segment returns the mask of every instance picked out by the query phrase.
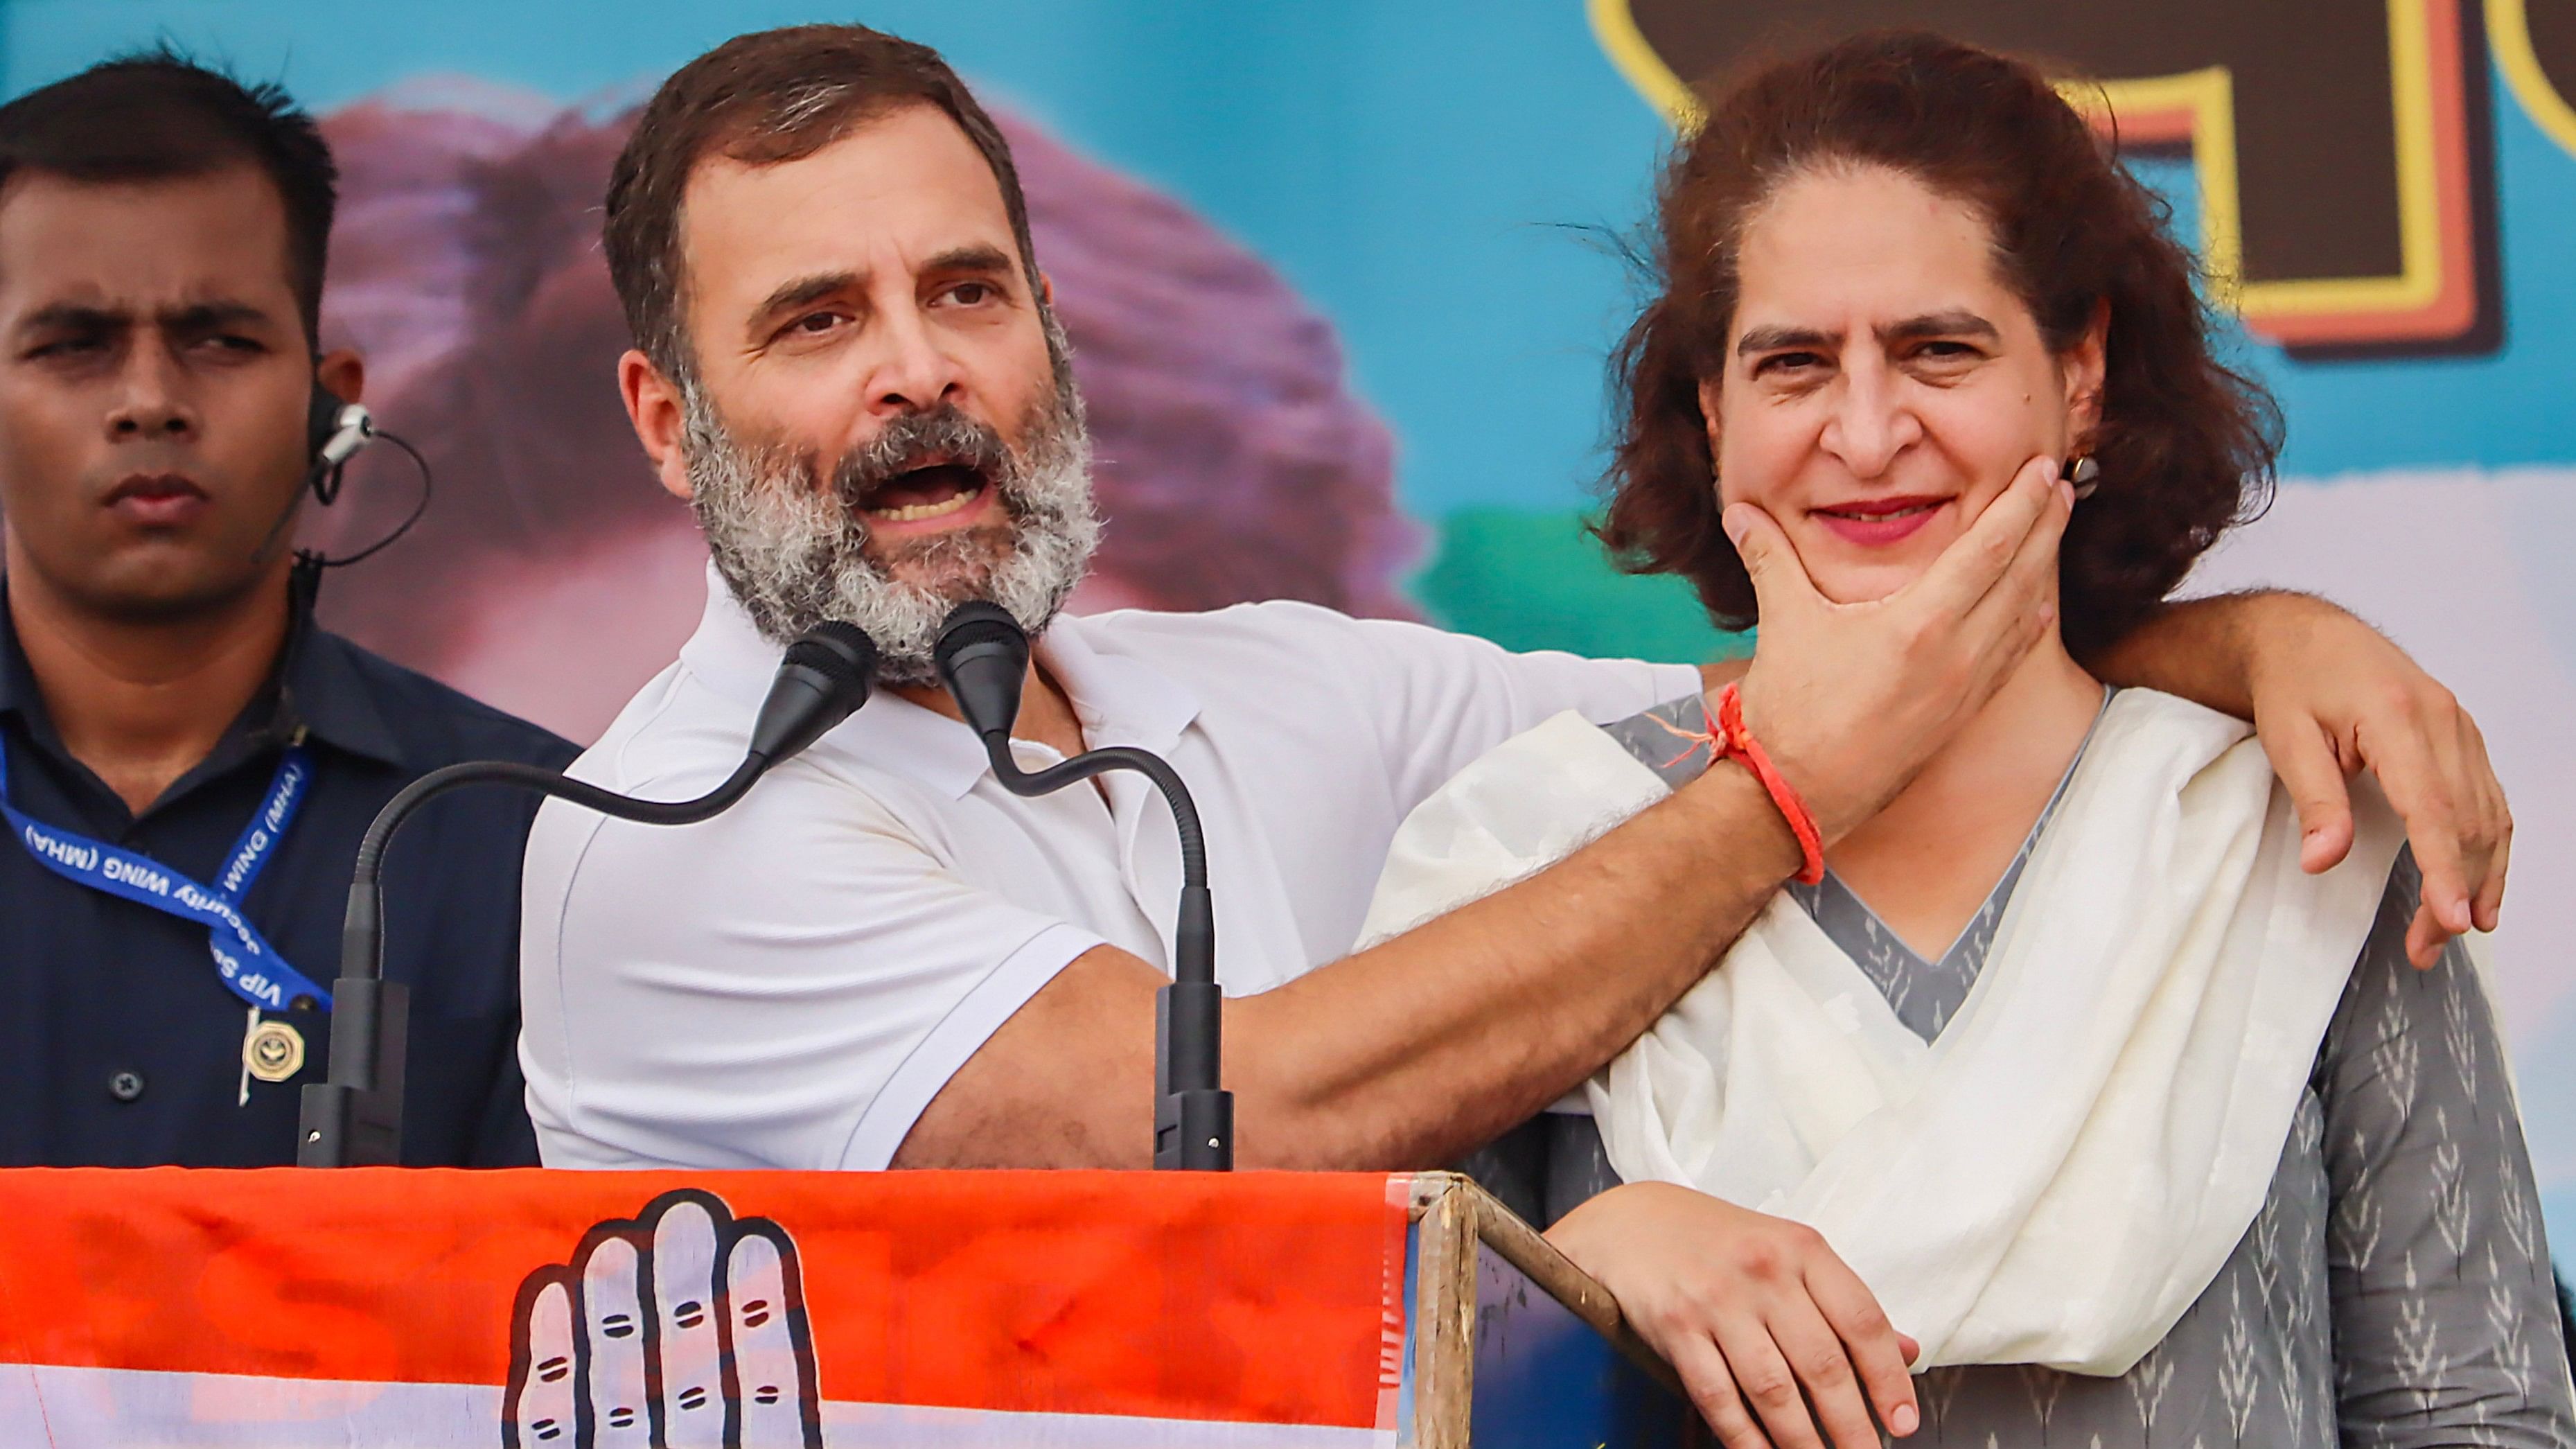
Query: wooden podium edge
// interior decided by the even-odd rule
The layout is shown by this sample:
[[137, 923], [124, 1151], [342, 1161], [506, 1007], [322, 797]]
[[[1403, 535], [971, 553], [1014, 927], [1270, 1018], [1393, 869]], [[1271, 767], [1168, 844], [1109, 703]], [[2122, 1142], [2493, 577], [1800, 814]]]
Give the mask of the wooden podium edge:
[[1487, 1246], [1616, 1347], [1622, 1354], [1678, 1394], [1685, 1392], [1671, 1367], [1629, 1327], [1612, 1295], [1474, 1181], [1451, 1171], [1413, 1174], [1409, 1212], [1417, 1229], [1415, 1407], [1413, 1444], [1423, 1449], [1467, 1449], [1476, 1332], [1478, 1245]]

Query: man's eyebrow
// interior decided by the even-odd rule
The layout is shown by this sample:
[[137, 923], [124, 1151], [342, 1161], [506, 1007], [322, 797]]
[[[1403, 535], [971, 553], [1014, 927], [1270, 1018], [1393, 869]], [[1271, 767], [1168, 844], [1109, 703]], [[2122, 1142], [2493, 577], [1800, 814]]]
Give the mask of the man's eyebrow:
[[[221, 299], [154, 310], [153, 321], [164, 329], [183, 334], [197, 334], [264, 323], [274, 320], [267, 310], [247, 302]], [[19, 329], [94, 332], [129, 328], [136, 323], [135, 313], [127, 308], [83, 303], [58, 303], [36, 309], [20, 321]]]
[[1881, 341], [1917, 340], [1928, 337], [1949, 337], [1970, 336], [1992, 341], [1999, 341], [1999, 331], [1991, 322], [1972, 311], [1963, 308], [1919, 315], [1874, 330]]
[[1006, 253], [991, 245], [978, 243], [949, 248], [931, 257], [922, 269], [927, 273], [946, 273], [1009, 274], [1016, 271], [1016, 264]]
[[33, 310], [19, 321], [18, 330], [38, 330], [96, 332], [128, 327], [133, 323], [132, 314], [122, 309], [75, 303], [55, 303]]
[[1751, 356], [1758, 353], [1790, 349], [1834, 350], [1841, 343], [1840, 335], [1802, 327], [1767, 326], [1750, 329], [1742, 335], [1736, 349], [1739, 356]]
[[[751, 314], [754, 327], [767, 320], [838, 294], [864, 292], [867, 274], [849, 269], [790, 279], [771, 292]], [[923, 272], [941, 274], [1010, 275], [1017, 267], [1008, 254], [991, 245], [978, 243], [951, 248], [933, 255], [922, 265]]]
[[183, 333], [201, 333], [272, 321], [269, 311], [249, 303], [227, 299], [218, 299], [158, 310], [155, 320], [166, 330]]
[[750, 318], [754, 327], [782, 313], [810, 305], [833, 295], [864, 290], [865, 274], [856, 271], [842, 270], [790, 279], [775, 289], [754, 310]]

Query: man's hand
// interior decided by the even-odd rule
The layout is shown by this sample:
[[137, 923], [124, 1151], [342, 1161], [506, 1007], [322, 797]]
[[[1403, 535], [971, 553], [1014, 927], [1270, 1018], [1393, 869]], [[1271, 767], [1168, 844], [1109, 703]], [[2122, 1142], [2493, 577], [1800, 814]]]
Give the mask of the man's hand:
[[2347, 779], [2359, 770], [2372, 770], [2406, 826], [2423, 878], [2421, 901], [2408, 933], [2408, 955], [2420, 968], [2433, 965], [2447, 940], [2472, 928], [2494, 929], [2505, 884], [2513, 822], [2503, 792], [2489, 764], [2481, 733], [2451, 693], [2369, 626], [2326, 601], [2283, 591], [2204, 598], [2166, 606], [2089, 665], [2112, 682], [2157, 688], [2253, 721], [2271, 762], [2297, 806], [2304, 834], [2302, 864], [2313, 874], [2342, 861], [2354, 838]]
[[1867, 1288], [1812, 1229], [1675, 1185], [1646, 1182], [1616, 1187], [1573, 1210], [1545, 1235], [1571, 1260], [1610, 1289], [1626, 1320], [1677, 1370], [1697, 1407], [1728, 1449], [1872, 1449], [1881, 1442], [1870, 1413], [1896, 1437], [1912, 1435], [1921, 1420], [1907, 1368], [1920, 1346], [1894, 1330]]
[[1837, 605], [1818, 593], [1777, 522], [1756, 506], [1738, 503], [1726, 509], [1723, 523], [1747, 566], [1758, 599], [1760, 635], [1742, 690], [1747, 724], [1808, 805], [1828, 845], [1875, 813], [1981, 708], [2053, 620], [2057, 548], [2072, 502], [2053, 460], [2039, 457], [2025, 465], [2002, 495], [1920, 576], [1884, 600]]
[[2359, 770], [2370, 769], [2405, 822], [2424, 884], [2407, 939], [2409, 959], [2421, 969], [2435, 964], [2446, 941], [2471, 929], [2494, 930], [2504, 890], [2512, 832], [2511, 814], [2477, 725], [2447, 689], [2371, 627], [2320, 600], [2280, 594], [2281, 621], [2263, 623], [2245, 635], [2255, 725], [2272, 763], [2297, 807], [2303, 830], [2302, 867], [2320, 873], [2344, 859], [2355, 834], [2346, 780]]

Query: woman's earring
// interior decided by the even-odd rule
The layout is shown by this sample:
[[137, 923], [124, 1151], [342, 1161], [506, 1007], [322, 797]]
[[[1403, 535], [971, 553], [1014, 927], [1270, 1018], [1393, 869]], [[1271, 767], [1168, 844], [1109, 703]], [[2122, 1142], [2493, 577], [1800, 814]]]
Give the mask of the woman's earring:
[[2082, 500], [2092, 495], [2098, 486], [2099, 464], [2093, 456], [2088, 455], [2072, 461], [2065, 469], [2062, 476], [2074, 485], [2073, 494], [2075, 499]]

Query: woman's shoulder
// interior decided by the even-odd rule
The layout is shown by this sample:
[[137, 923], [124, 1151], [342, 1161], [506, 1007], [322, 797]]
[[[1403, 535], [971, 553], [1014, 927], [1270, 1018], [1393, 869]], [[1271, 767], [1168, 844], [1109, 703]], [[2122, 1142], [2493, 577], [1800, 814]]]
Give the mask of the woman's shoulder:
[[2387, 872], [2375, 914], [2321, 1048], [2320, 1069], [2328, 1074], [2357, 1067], [2374, 1080], [2381, 1078], [2394, 1050], [2407, 1062], [2421, 1063], [2428, 1048], [2475, 1081], [2481, 1064], [2471, 1058], [2497, 1057], [2489, 1083], [2502, 1086], [2502, 1045], [2493, 1016], [2483, 942], [2467, 936], [2450, 939], [2432, 966], [2418, 968], [2408, 956], [2407, 937], [2422, 891], [2422, 874], [2409, 848], [2401, 848]]
[[2121, 685], [2110, 689], [2096, 730], [2116, 724], [2127, 730], [2146, 730], [2203, 737], [2231, 744], [2252, 736], [2252, 726], [2246, 721], [2182, 697], [2146, 687]]
[[1545, 868], [1668, 793], [1667, 786], [1600, 728], [1569, 709], [1551, 717], [1486, 751], [1416, 806], [1398, 826], [1358, 939], [1361, 949]]
[[1600, 730], [1629, 755], [1652, 770], [1667, 787], [1676, 789], [1706, 772], [1714, 761], [1713, 732], [1704, 696], [1696, 691], [1601, 726]]

